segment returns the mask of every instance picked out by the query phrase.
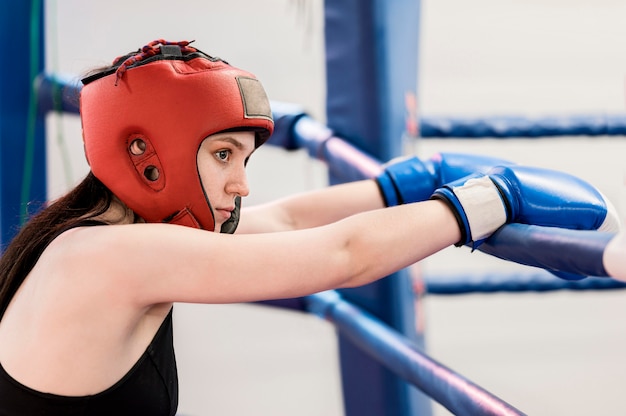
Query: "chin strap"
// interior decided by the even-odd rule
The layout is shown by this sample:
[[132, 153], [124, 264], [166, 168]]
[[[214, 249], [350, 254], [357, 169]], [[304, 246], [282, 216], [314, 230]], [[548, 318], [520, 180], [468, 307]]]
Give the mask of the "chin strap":
[[235, 197], [235, 208], [232, 212], [231, 216], [229, 220], [222, 224], [220, 232], [228, 234], [233, 234], [237, 228], [240, 216], [241, 201], [241, 197]]
[[177, 213], [171, 220], [166, 221], [167, 223], [186, 226], [193, 228], [201, 229], [200, 225], [192, 213], [186, 208]]
[[[185, 208], [177, 213], [176, 215], [165, 222], [172, 224], [187, 226], [192, 228], [203, 229], [193, 214], [189, 209]], [[221, 233], [230, 234], [234, 233], [239, 223], [241, 203], [241, 197], [235, 197], [235, 208], [232, 212], [231, 216], [227, 221], [222, 224], [220, 231]]]

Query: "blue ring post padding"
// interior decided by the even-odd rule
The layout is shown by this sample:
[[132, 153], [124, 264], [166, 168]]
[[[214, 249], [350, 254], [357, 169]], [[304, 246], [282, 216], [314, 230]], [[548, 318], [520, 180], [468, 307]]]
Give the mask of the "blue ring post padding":
[[[402, 155], [406, 138], [417, 136], [412, 127], [417, 123], [417, 88], [420, 0], [337, 0], [324, 2], [324, 30], [326, 70], [326, 118], [328, 126], [347, 141], [382, 161]], [[416, 414], [426, 416], [431, 414], [430, 403], [421, 393], [368, 357], [340, 336], [338, 340], [345, 416], [406, 416]], [[423, 345], [423, 335], [415, 329], [415, 300], [408, 271], [404, 268], [387, 277], [360, 287], [340, 290], [342, 296], [370, 312], [418, 344]], [[331, 168], [329, 174], [329, 184], [346, 183], [346, 178]], [[335, 141], [327, 144], [330, 153], [334, 153]]]
[[44, 8], [43, 1], [1, 1], [0, 6], [0, 31], [3, 40], [3, 55], [7, 57], [0, 67], [0, 234], [0, 252], [15, 236], [22, 224], [22, 215], [26, 213], [24, 204], [28, 203], [28, 214], [38, 211], [47, 199], [45, 119], [36, 115], [36, 103], [31, 102], [36, 98], [33, 92], [32, 78], [43, 69], [45, 60], [43, 23], [44, 19]]
[[479, 416], [494, 415], [523, 415], [525, 414], [470, 381], [434, 360], [416, 348], [409, 339], [358, 307], [346, 301], [335, 291], [328, 291], [306, 297], [311, 312], [331, 321], [342, 335], [349, 339], [359, 348], [399, 376], [421, 390], [454, 414]]

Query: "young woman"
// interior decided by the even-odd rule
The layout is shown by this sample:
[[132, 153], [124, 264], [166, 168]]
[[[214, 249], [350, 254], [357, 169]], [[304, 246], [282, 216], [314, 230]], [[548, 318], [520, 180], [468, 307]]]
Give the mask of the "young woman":
[[[172, 341], [172, 306], [175, 302], [226, 303], [297, 297], [329, 289], [363, 285], [402, 269], [448, 246], [480, 240], [506, 222], [519, 219], [505, 210], [511, 203], [505, 184], [494, 185], [501, 173], [479, 183], [476, 202], [467, 202], [466, 184], [448, 188], [430, 201], [385, 208], [379, 182], [372, 180], [332, 187], [244, 210], [239, 221], [240, 199], [249, 193], [245, 167], [256, 148], [268, 138], [273, 129], [270, 107], [263, 89], [254, 76], [189, 46], [188, 42], [171, 43], [159, 40], [116, 60], [112, 67], [100, 70], [83, 80], [81, 111], [85, 151], [92, 170], [78, 186], [31, 219], [9, 245], [0, 260], [0, 415], [97, 415], [174, 415], [177, 407], [177, 377]], [[549, 201], [547, 208], [561, 205], [559, 201]], [[532, 222], [532, 211], [525, 219]]]

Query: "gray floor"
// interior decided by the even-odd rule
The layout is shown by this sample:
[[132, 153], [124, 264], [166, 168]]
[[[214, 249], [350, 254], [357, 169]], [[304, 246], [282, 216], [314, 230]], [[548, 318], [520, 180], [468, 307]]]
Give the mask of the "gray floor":
[[[560, 114], [624, 111], [624, 75], [626, 71], [626, 3], [620, 0], [544, 0], [540, 1], [482, 0], [424, 0], [421, 21], [420, 64], [420, 109], [423, 115]], [[531, 415], [626, 415], [621, 397], [626, 383], [626, 292], [489, 295], [426, 298], [422, 304], [428, 351], [433, 357]], [[197, 39], [199, 47], [258, 74], [273, 100], [302, 103], [319, 121], [324, 119], [324, 79], [321, 2], [285, 0], [245, 1], [182, 1], [175, 4], [161, 0], [116, 3], [67, 0], [60, 2], [47, 1], [47, 65], [50, 70], [76, 75], [154, 38]], [[214, 414], [239, 416], [342, 415], [334, 328], [315, 317], [250, 305], [205, 306], [178, 305], [176, 317], [181, 386], [180, 413], [195, 416]], [[421, 141], [413, 150], [423, 157], [440, 150], [458, 150], [503, 156], [521, 162], [571, 171], [597, 184], [616, 204], [623, 217], [626, 210], [624, 163], [626, 143], [623, 139], [562, 139], [541, 141]], [[253, 192], [246, 203], [251, 204], [301, 190], [325, 186], [324, 169], [298, 152], [289, 154], [273, 149], [261, 149], [249, 166]], [[78, 121], [68, 116], [62, 120], [50, 119], [49, 165], [51, 197], [63, 192], [72, 182], [86, 172]], [[510, 271], [510, 265], [453, 247], [420, 264], [423, 273], [456, 273], [497, 270]], [[68, 166], [60, 155], [69, 148], [72, 161]], [[441, 416], [448, 413], [435, 405], [435, 414]]]

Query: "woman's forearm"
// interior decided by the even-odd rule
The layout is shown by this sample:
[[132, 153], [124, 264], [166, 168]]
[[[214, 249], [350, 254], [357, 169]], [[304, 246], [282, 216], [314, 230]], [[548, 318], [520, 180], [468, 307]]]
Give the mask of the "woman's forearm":
[[271, 202], [257, 206], [245, 208], [242, 213], [241, 219], [237, 233], [259, 233], [297, 230], [315, 227], [332, 223], [357, 213], [383, 208], [384, 204], [377, 183], [372, 180], [365, 180], [350, 183], [332, 186], [318, 190], [293, 195]]

